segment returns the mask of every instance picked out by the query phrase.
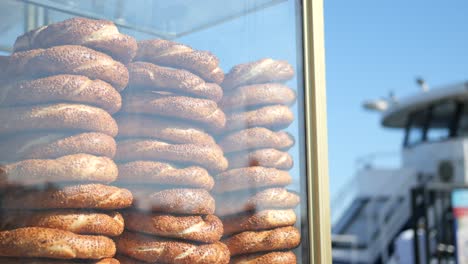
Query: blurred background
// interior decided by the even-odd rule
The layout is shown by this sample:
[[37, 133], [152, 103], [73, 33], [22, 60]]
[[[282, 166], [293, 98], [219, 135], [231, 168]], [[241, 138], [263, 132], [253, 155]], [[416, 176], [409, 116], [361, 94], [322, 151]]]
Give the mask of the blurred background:
[[[458, 0], [448, 1], [375, 1], [371, 0], [353, 1], [325, 0], [325, 30], [329, 148], [330, 186], [333, 227], [333, 252], [335, 263], [418, 263], [454, 263], [457, 253], [455, 245], [463, 241], [456, 214], [451, 213], [455, 206], [453, 202], [454, 188], [466, 188], [466, 143], [461, 134], [456, 132], [454, 127], [462, 127], [463, 110], [467, 89], [468, 50], [467, 1]], [[416, 110], [430, 112], [422, 118], [429, 121], [409, 127], [408, 123]], [[442, 140], [430, 141], [430, 132], [439, 133], [446, 128], [448, 135]], [[438, 103], [451, 103], [440, 119], [436, 119]], [[421, 137], [416, 145], [409, 144], [415, 128]], [[413, 203], [419, 189], [422, 204]], [[459, 263], [464, 263], [460, 256], [465, 250], [459, 247]], [[383, 106], [382, 111], [369, 111]], [[419, 238], [414, 240], [415, 229]], [[453, 178], [444, 180], [446, 174]], [[381, 125], [385, 119], [386, 127]], [[404, 121], [394, 121], [399, 118]]]
[[356, 159], [376, 152], [394, 154], [384, 162], [390, 165], [397, 163], [403, 140], [403, 132], [384, 129], [380, 126], [381, 115], [365, 111], [361, 106], [365, 100], [386, 97], [392, 92], [397, 98], [418, 93], [420, 89], [415, 82], [415, 78], [422, 77], [432, 87], [442, 86], [468, 80], [468, 31], [467, 20], [468, 2], [461, 0], [446, 1], [446, 2], [414, 0], [376, 1], [369, 0], [347, 1], [325, 0], [326, 53], [329, 139], [331, 194], [336, 193], [351, 176], [356, 164]]

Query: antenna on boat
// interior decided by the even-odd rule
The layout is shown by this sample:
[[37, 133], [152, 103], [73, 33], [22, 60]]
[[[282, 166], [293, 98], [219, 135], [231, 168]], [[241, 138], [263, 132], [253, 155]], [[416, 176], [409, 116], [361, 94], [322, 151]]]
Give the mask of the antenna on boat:
[[390, 90], [389, 95], [388, 97], [390, 102], [393, 103], [397, 103], [397, 98], [394, 92], [395, 91], [391, 91]]
[[417, 84], [422, 88], [420, 89], [424, 92], [427, 92], [429, 90], [429, 86], [428, 85], [424, 79], [420, 77], [416, 78], [416, 80]]

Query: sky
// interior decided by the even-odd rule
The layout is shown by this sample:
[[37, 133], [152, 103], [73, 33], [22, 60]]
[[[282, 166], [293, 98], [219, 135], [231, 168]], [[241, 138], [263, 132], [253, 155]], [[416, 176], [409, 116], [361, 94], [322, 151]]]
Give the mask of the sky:
[[388, 95], [392, 90], [398, 98], [420, 92], [414, 78], [422, 76], [432, 88], [468, 80], [468, 1], [458, 0], [439, 1], [421, 0], [394, 0], [390, 1], [376, 0], [343, 1], [335, 0], [324, 0], [326, 63], [330, 185], [332, 197], [340, 191], [356, 170], [356, 159], [372, 153], [393, 153], [397, 159], [401, 148], [403, 134], [402, 130], [385, 129], [380, 126], [380, 113], [364, 111], [360, 104], [367, 99], [375, 99]]

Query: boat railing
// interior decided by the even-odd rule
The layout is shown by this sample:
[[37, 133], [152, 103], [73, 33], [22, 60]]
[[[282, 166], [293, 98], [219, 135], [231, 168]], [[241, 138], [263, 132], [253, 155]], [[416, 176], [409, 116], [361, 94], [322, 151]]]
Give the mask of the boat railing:
[[[363, 259], [377, 259], [380, 255], [385, 264], [389, 259], [388, 249], [392, 240], [406, 223], [409, 219], [411, 214], [410, 207], [411, 203], [410, 198], [410, 191], [418, 182], [417, 172], [411, 169], [405, 168], [386, 169], [374, 168], [363, 168], [345, 184], [343, 189], [332, 201], [332, 219], [336, 225], [336, 234], [332, 235], [333, 242], [337, 245], [347, 245], [347, 253], [337, 253], [342, 255], [345, 254], [350, 263], [361, 263]], [[360, 217], [359, 222], [364, 225], [364, 228], [359, 228], [360, 232], [343, 233], [339, 233], [343, 224], [344, 217], [350, 217], [349, 211], [347, 212], [342, 209], [354, 208], [353, 201], [363, 201], [365, 205], [361, 210], [359, 214], [351, 217]], [[361, 243], [367, 241], [365, 245]]]
[[[390, 257], [388, 253], [388, 244], [389, 236], [393, 233], [398, 232], [403, 222], [408, 220], [411, 214], [411, 210], [410, 187], [415, 185], [415, 180], [413, 177], [409, 177], [404, 181], [400, 182], [397, 188], [400, 191], [389, 197], [389, 201], [381, 209], [382, 213], [378, 215], [377, 223], [380, 228], [377, 239], [379, 247], [379, 251], [382, 259], [382, 263], [386, 263], [389, 261]], [[398, 210], [394, 210], [396, 206], [398, 206]]]
[[457, 240], [456, 227], [456, 219], [453, 211], [454, 207], [452, 196], [453, 190], [468, 190], [468, 184], [446, 183], [432, 183], [413, 188], [412, 193], [412, 228], [414, 233], [425, 233], [422, 241], [416, 239], [413, 242], [413, 247], [415, 263], [455, 263], [457, 257], [456, 244]]
[[394, 168], [400, 167], [400, 163], [401, 153], [392, 151], [383, 151], [381, 152], [375, 152], [367, 154], [357, 158], [355, 161], [355, 165], [357, 170], [361, 169], [381, 167], [396, 167]]
[[[344, 184], [342, 186], [334, 197], [332, 197], [331, 204], [331, 214], [332, 224], [336, 223], [340, 218], [344, 212], [344, 211], [363, 190], [363, 187], [359, 183], [357, 179], [358, 175], [355, 175]], [[383, 167], [388, 167], [392, 166], [399, 169], [399, 161], [395, 162], [396, 158], [400, 156], [400, 153], [396, 152], [376, 152], [361, 157], [357, 159], [355, 163], [357, 172], [364, 170], [368, 170], [372, 169], [377, 168], [376, 164], [383, 165]], [[384, 188], [390, 184], [395, 184], [389, 181], [381, 184], [378, 186], [373, 186], [376, 188]], [[388, 160], [382, 164], [381, 160]], [[388, 162], [390, 159], [392, 162]]]
[[357, 182], [355, 181], [355, 177], [353, 177], [346, 182], [337, 194], [332, 198], [331, 203], [331, 214], [332, 224], [336, 223], [340, 218], [344, 212], [344, 211], [353, 201], [357, 196], [359, 190]]

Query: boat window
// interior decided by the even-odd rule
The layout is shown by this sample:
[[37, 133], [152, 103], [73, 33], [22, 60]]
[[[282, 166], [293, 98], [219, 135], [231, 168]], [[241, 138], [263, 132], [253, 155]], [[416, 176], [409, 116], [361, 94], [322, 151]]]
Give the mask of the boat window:
[[457, 132], [457, 136], [463, 137], [464, 136], [468, 136], [468, 105], [466, 104], [463, 105], [463, 110], [459, 120]]
[[409, 116], [409, 123], [407, 129], [407, 133], [405, 141], [405, 145], [407, 146], [411, 146], [422, 142], [424, 138], [424, 134], [425, 126], [427, 120], [428, 112], [427, 110], [423, 110], [415, 112]]
[[451, 129], [453, 126], [453, 122], [455, 122], [456, 112], [457, 106], [455, 102], [447, 102], [439, 104], [433, 106], [432, 109], [427, 130], [427, 136], [426, 134], [427, 141], [438, 141], [447, 139], [454, 133], [451, 133]]

